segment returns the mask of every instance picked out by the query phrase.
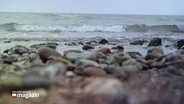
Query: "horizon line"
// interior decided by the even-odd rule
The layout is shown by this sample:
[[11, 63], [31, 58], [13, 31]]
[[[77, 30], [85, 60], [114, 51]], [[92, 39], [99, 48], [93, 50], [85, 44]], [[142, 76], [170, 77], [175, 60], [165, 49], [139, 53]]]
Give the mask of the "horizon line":
[[138, 15], [153, 16], [184, 16], [184, 14], [143, 14], [141, 13], [137, 14], [129, 13], [131, 14], [121, 13], [123, 14], [117, 13], [73, 13], [67, 12], [69, 13], [63, 12], [22, 12], [18, 11], [20, 12], [14, 11], [10, 11], [12, 12], [7, 11], [9, 12], [5, 11], [0, 11], [0, 13], [32, 13], [37, 14], [35, 13], [42, 14], [62, 14], [77, 15]]

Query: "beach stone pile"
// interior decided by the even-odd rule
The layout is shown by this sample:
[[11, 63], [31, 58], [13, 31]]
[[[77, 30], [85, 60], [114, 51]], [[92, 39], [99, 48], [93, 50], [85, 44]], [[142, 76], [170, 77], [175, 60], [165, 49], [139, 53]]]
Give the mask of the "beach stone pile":
[[[91, 40], [87, 42], [80, 42], [81, 49], [77, 50], [71, 49], [65, 50], [64, 53], [59, 53], [57, 50], [58, 43], [51, 43], [35, 44], [29, 47], [25, 47], [20, 45], [16, 45], [0, 54], [0, 100], [0, 104], [17, 104], [12, 102], [11, 91], [22, 91], [26, 90], [31, 91], [36, 91], [41, 94], [39, 99], [26, 99], [22, 98], [14, 99], [15, 102], [23, 102], [27, 104], [100, 104], [184, 104], [184, 50], [181, 45], [182, 41], [178, 43], [180, 48], [175, 52], [166, 55], [161, 47], [162, 43], [162, 39], [158, 38], [153, 38], [148, 44], [147, 53], [144, 57], [140, 52], [124, 52], [124, 45], [119, 43], [115, 44], [111, 47], [104, 47], [107, 45], [111, 44], [107, 39], [95, 40]], [[143, 40], [134, 40], [129, 43], [135, 45], [141, 45], [146, 42]], [[70, 45], [69, 43], [64, 45]]]

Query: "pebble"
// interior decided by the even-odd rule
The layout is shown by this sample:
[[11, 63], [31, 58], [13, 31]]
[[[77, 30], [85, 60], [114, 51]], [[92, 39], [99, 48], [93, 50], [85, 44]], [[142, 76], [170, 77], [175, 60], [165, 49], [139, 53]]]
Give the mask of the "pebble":
[[142, 70], [143, 69], [143, 65], [134, 59], [128, 59], [127, 61], [123, 62], [123, 66], [122, 64], [123, 68], [123, 70], [124, 70], [129, 73], [130, 71], [130, 73], [133, 72], [137, 72]]
[[98, 42], [101, 44], [105, 44], [109, 43], [109, 41], [105, 39], [103, 39]]
[[30, 67], [29, 72], [29, 73], [33, 73], [31, 74], [42, 76], [49, 79], [52, 79], [58, 75], [64, 75], [67, 70], [65, 65], [60, 63], [54, 63], [56, 64], [44, 65], [40, 64], [42, 65], [34, 65]]
[[123, 44], [119, 44], [117, 45], [112, 47], [111, 49], [113, 50], [124, 51], [124, 47]]
[[129, 104], [129, 102], [128, 95], [122, 92], [120, 92], [114, 95], [110, 98], [110, 104]]
[[83, 75], [91, 77], [90, 76], [100, 77], [104, 77], [108, 75], [106, 73], [103, 69], [96, 67], [86, 67], [88, 68], [84, 68], [83, 71]]
[[39, 48], [37, 52], [43, 62], [45, 62], [49, 59], [47, 58], [51, 56], [58, 57], [62, 57], [60, 53], [59, 53], [53, 49], [46, 47], [43, 47]]
[[98, 50], [97, 51], [97, 52], [101, 52], [105, 54], [106, 55], [111, 53], [111, 50], [108, 48], [102, 48]]
[[35, 44], [31, 45], [30, 48], [34, 48], [37, 49], [42, 47], [46, 47], [51, 48], [55, 50], [56, 48], [59, 44], [54, 42], [51, 42], [47, 43]]
[[21, 87], [21, 83], [20, 78], [17, 77], [12, 75], [8, 75], [4, 73], [4, 74], [3, 76], [1, 72], [0, 79], [0, 93], [8, 91], [10, 91], [18, 89]]
[[157, 37], [155, 38], [154, 38], [149, 42], [148, 46], [158, 46], [162, 45], [162, 39]]
[[91, 66], [95, 66], [95, 67], [100, 65], [96, 62], [91, 60], [85, 59], [80, 59], [76, 61], [75, 64], [75, 65], [83, 68]]
[[163, 56], [164, 55], [164, 51], [159, 47], [150, 47], [152, 48], [148, 49], [147, 54], [145, 58], [147, 60], [152, 60]]
[[177, 43], [177, 48], [180, 49], [183, 45], [184, 47], [184, 39], [180, 39], [182, 40], [178, 40]]
[[145, 42], [145, 40], [141, 39], [135, 39], [131, 41], [130, 40], [130, 45], [143, 45]]
[[20, 76], [21, 84], [21, 89], [29, 89], [42, 88], [46, 88], [46, 89], [50, 87], [51, 82], [47, 79], [43, 77], [35, 75], [27, 74]]
[[83, 45], [82, 48], [84, 50], [90, 50], [94, 49], [94, 47], [90, 45], [86, 44], [87, 45]]
[[84, 56], [82, 52], [77, 50], [67, 50], [69, 51], [64, 51], [64, 53], [63, 57], [73, 62], [74, 62], [79, 59], [83, 58], [83, 56]]
[[122, 90], [122, 84], [119, 80], [111, 78], [99, 78], [95, 77], [97, 78], [90, 78], [86, 79], [82, 82], [81, 83], [79, 86], [81, 88], [82, 88], [83, 93], [95, 95], [114, 95], [118, 93]]
[[11, 64], [14, 62], [17, 62], [18, 60], [18, 56], [16, 55], [4, 55], [2, 58], [4, 63]]

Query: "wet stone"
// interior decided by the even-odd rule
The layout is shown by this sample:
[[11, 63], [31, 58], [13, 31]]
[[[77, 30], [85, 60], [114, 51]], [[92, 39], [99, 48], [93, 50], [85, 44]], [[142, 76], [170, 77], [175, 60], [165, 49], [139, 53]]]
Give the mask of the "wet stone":
[[130, 40], [130, 45], [143, 45], [146, 41], [142, 39], [135, 39], [131, 41]]
[[3, 57], [2, 58], [4, 63], [11, 64], [14, 62], [17, 62], [18, 60], [18, 56], [14, 55], [3, 55]]
[[162, 41], [161, 38], [156, 37], [158, 38], [154, 38], [149, 42], [148, 46], [158, 46], [162, 45]]
[[117, 45], [112, 47], [111, 49], [116, 50], [124, 51], [124, 47], [123, 44], [119, 44]]
[[177, 43], [177, 48], [180, 49], [183, 45], [184, 47], [184, 39], [180, 39], [182, 40], [178, 40]]
[[105, 44], [109, 43], [108, 40], [104, 39], [103, 39], [98, 42], [101, 44]]
[[108, 48], [102, 48], [98, 50], [97, 51], [97, 52], [101, 52], [105, 54], [106, 55], [111, 53], [111, 50]]
[[92, 40], [88, 42], [86, 42], [86, 44], [94, 46], [99, 44], [98, 43], [96, 40]]
[[25, 47], [20, 45], [17, 45], [15, 46], [10, 49], [13, 53], [22, 55], [22, 54], [30, 52], [29, 51], [29, 49]]
[[11, 43], [11, 41], [9, 40], [5, 41], [2, 43]]
[[47, 47], [51, 48], [55, 50], [56, 48], [59, 44], [58, 43], [50, 42], [48, 43], [35, 44], [31, 45], [30, 48], [34, 48], [37, 49], [43, 47]]
[[90, 45], [86, 44], [87, 45], [83, 45], [82, 48], [84, 50], [89, 50], [94, 49], [94, 47]]

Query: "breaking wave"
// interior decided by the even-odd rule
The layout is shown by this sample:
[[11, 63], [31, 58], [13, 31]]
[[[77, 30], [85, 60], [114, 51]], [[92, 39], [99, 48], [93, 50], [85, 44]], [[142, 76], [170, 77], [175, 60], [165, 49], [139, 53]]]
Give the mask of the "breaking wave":
[[137, 25], [130, 25], [125, 28], [125, 31], [130, 32], [151, 32], [149, 31], [158, 32], [174, 32], [179, 33], [177, 32], [181, 33], [179, 32], [184, 32], [184, 26], [170, 25], [154, 25], [148, 26], [143, 24], [141, 25], [135, 24]]
[[52, 26], [46, 25], [32, 25], [20, 24], [12, 23], [9, 23], [5, 24], [1, 24], [0, 27], [0, 31], [12, 31], [29, 32], [170, 32], [183, 33], [184, 31], [184, 26], [170, 25], [151, 25], [149, 26], [144, 24], [126, 25], [120, 25], [102, 26], [85, 25], [77, 26], [68, 26], [56, 25]]

